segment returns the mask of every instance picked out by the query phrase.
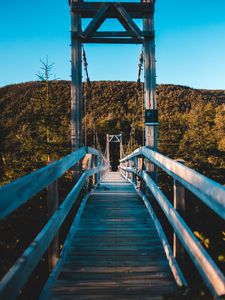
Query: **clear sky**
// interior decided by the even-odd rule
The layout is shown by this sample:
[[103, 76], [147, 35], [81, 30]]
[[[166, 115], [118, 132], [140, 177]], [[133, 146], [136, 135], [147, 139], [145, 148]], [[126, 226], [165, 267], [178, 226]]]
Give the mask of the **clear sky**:
[[[156, 39], [157, 83], [169, 83], [185, 85], [197, 88], [220, 89], [225, 89], [225, 0], [157, 0], [155, 19]], [[40, 60], [48, 56], [50, 62], [55, 62], [53, 71], [59, 79], [70, 79], [70, 14], [67, 0], [40, 0], [36, 1], [28, 0], [0, 0], [0, 86], [15, 83], [36, 80], [35, 74], [40, 70]], [[137, 68], [140, 45], [90, 45], [85, 45], [89, 67], [90, 76], [92, 80], [137, 80]], [[103, 27], [107, 29], [117, 24], [108, 24]]]

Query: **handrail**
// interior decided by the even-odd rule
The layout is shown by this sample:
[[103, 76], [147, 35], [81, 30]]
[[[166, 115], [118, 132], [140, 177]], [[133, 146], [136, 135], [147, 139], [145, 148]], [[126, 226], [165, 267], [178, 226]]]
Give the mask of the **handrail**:
[[164, 170], [167, 173], [177, 180], [184, 186], [194, 194], [215, 212], [222, 218], [225, 219], [225, 188], [218, 183], [208, 178], [192, 169], [161, 154], [146, 147], [141, 147], [136, 150], [131, 154], [121, 160], [121, 163], [132, 159], [137, 156], [142, 156], [142, 155]]
[[[213, 295], [217, 297], [225, 294], [225, 277], [216, 264], [192, 232], [188, 226], [179, 214], [146, 171], [142, 170], [138, 170], [137, 161], [133, 158], [140, 156], [144, 157], [150, 160], [165, 171], [184, 186], [190, 190], [212, 209], [221, 217], [224, 218], [225, 214], [225, 190], [223, 186], [213, 181], [193, 170], [171, 159], [166, 157], [159, 153], [145, 147], [141, 147], [126, 157], [121, 160], [120, 169], [126, 173], [132, 173], [142, 179], [150, 190], [161, 207], [168, 220], [171, 224], [182, 244], [191, 258], [200, 274]], [[134, 160], [134, 167], [129, 166], [126, 167], [122, 164], [130, 160]]]
[[61, 159], [50, 164], [49, 165], [22, 177], [0, 188], [0, 220], [7, 216], [35, 195], [62, 175], [73, 166], [88, 153], [95, 155], [99, 154], [98, 150], [88, 147], [83, 147]]
[[[0, 299], [15, 299], [19, 292], [26, 282], [60, 228], [69, 213], [77, 198], [87, 178], [104, 170], [108, 169], [108, 164], [104, 165], [103, 161], [103, 167], [100, 163], [95, 168], [85, 170], [70, 192], [60, 206], [50, 218], [47, 223], [30, 245], [6, 274], [0, 283]], [[8, 185], [0, 189], [0, 196], [4, 195], [3, 200], [8, 199], [9, 195], [13, 195], [16, 205], [12, 205], [13, 201], [11, 201], [9, 207], [0, 205], [0, 209], [3, 209], [3, 213], [0, 214], [5, 216], [27, 201], [31, 197], [45, 187], [55, 180], [73, 166], [79, 159], [83, 158], [86, 153], [90, 153], [94, 155], [99, 155], [98, 151], [92, 148], [84, 147], [74, 152], [62, 159], [48, 166], [23, 177]], [[25, 189], [26, 195], [24, 196], [23, 194]], [[49, 179], [47, 177], [49, 171]], [[30, 180], [36, 180], [34, 182]]]

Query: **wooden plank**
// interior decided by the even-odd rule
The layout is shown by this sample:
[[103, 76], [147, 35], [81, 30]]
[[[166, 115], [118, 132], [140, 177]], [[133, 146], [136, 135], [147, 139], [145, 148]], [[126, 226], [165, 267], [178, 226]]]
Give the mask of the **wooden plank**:
[[[108, 173], [107, 177], [109, 182], [100, 183], [102, 185], [106, 183], [111, 192], [104, 192], [94, 191], [88, 200], [66, 258], [58, 278], [53, 287], [51, 294], [48, 299], [84, 299], [101, 299], [102, 296], [105, 299], [134, 299], [139, 299], [147, 295], [149, 300], [157, 297], [162, 299], [164, 293], [172, 292], [176, 285], [155, 227], [146, 210], [143, 203], [132, 186], [128, 184], [120, 177], [118, 173]], [[124, 188], [130, 193], [130, 196], [123, 192]]]
[[[129, 13], [132, 18], [142, 18], [147, 14], [152, 14], [154, 11], [154, 7], [153, 3], [143, 3], [126, 2], [122, 3], [123, 8]], [[82, 18], [93, 18], [96, 14], [100, 8], [102, 4], [102, 2], [72, 2], [71, 9], [73, 12], [80, 13]], [[118, 2], [107, 2], [107, 3], [110, 7], [110, 8], [105, 15], [108, 18], [117, 18], [117, 12], [114, 7], [114, 5]]]
[[82, 42], [87, 43], [98, 43], [103, 44], [101, 43], [110, 44], [141, 44], [143, 43], [143, 39], [141, 38], [84, 38], [83, 37]]
[[94, 38], [108, 38], [125, 37], [132, 37], [132, 36], [131, 32], [125, 31], [97, 31], [99, 32], [95, 32], [92, 36]]

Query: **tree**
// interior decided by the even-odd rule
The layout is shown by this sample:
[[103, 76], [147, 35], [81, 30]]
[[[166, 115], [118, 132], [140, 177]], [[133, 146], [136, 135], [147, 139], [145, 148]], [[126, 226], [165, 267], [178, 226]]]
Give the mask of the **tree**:
[[183, 155], [184, 159], [192, 162], [192, 167], [198, 165], [200, 170], [204, 169], [204, 165], [207, 169], [208, 157], [215, 155], [217, 149], [214, 124], [215, 112], [215, 107], [210, 103], [204, 104], [202, 101], [196, 104], [186, 116], [186, 120], [188, 127], [180, 143], [179, 149]]
[[215, 123], [216, 138], [217, 140], [218, 150], [223, 151], [224, 153], [225, 149], [225, 104], [222, 104], [216, 108]]

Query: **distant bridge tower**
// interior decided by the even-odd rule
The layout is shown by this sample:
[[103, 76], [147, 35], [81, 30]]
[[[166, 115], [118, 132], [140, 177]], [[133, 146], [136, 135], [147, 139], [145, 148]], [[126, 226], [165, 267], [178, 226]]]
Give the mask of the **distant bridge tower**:
[[106, 136], [106, 151], [105, 155], [108, 161], [110, 161], [110, 146], [109, 148], [110, 143], [120, 143], [120, 161], [124, 156], [124, 154], [122, 140], [122, 133], [120, 134], [116, 134], [112, 135], [108, 134]]

